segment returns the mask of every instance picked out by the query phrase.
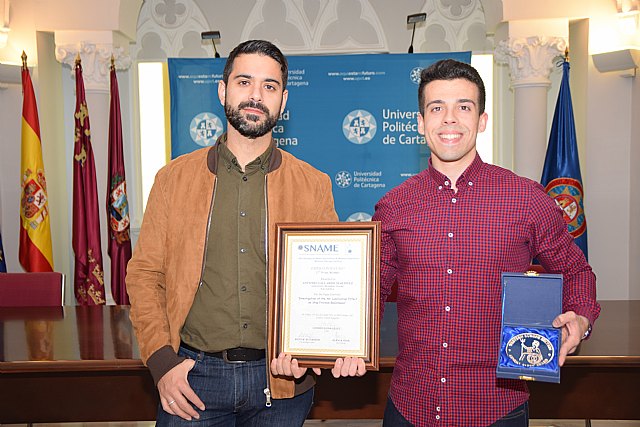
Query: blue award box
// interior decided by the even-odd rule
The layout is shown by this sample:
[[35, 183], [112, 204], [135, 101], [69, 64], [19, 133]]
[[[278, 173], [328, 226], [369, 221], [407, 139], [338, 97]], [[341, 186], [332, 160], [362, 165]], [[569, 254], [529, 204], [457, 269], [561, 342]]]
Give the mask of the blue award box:
[[561, 343], [561, 330], [554, 328], [551, 323], [562, 311], [562, 293], [563, 279], [561, 274], [541, 274], [534, 272], [525, 273], [502, 273], [502, 310], [501, 341], [496, 377], [560, 383], [559, 351]]

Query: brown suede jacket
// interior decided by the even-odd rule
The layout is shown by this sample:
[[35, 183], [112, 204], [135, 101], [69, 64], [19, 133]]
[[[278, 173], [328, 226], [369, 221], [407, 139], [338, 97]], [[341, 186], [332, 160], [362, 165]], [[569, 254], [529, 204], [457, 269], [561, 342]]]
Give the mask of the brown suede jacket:
[[[131, 303], [131, 320], [136, 333], [142, 359], [149, 368], [156, 382], [176, 364], [176, 355], [180, 342], [179, 334], [195, 297], [204, 267], [206, 241], [210, 225], [210, 216], [214, 200], [217, 164], [218, 160], [215, 148], [203, 148], [174, 160], [158, 172], [150, 194], [139, 237], [127, 270], [126, 284]], [[273, 330], [273, 288], [275, 281], [275, 224], [283, 222], [334, 222], [338, 220], [334, 207], [330, 177], [281, 149], [275, 149], [271, 157], [269, 171], [266, 176], [268, 267], [268, 333]], [[288, 398], [294, 395], [294, 379], [274, 377], [269, 374], [269, 386], [272, 398]], [[271, 350], [267, 350], [267, 372]]]

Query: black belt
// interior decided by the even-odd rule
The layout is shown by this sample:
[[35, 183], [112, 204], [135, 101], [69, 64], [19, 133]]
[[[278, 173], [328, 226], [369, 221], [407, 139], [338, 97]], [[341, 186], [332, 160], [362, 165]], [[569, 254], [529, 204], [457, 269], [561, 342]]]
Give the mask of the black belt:
[[218, 352], [208, 352], [197, 349], [188, 345], [181, 341], [180, 346], [194, 352], [202, 353], [208, 356], [218, 358], [230, 363], [238, 363], [250, 361], [257, 361], [265, 358], [265, 349], [256, 349], [240, 347], [225, 350]]

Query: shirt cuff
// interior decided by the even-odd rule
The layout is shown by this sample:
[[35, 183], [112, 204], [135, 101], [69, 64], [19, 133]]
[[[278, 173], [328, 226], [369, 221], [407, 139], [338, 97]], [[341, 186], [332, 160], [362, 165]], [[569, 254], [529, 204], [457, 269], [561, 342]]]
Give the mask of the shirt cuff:
[[147, 361], [147, 367], [149, 368], [155, 384], [157, 385], [158, 381], [170, 370], [182, 362], [185, 358], [177, 355], [171, 346], [167, 345], [162, 347], [152, 354]]
[[592, 311], [585, 307], [578, 307], [573, 310], [577, 315], [580, 315], [584, 317], [589, 321], [589, 326], [593, 327], [598, 315], [593, 313]]

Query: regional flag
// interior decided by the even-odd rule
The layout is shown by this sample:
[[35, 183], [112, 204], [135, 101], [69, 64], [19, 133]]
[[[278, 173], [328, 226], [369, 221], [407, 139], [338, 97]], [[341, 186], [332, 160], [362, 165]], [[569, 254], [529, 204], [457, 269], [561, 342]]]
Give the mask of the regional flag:
[[118, 85], [113, 57], [110, 75], [110, 83], [111, 95], [109, 125], [109, 151], [107, 187], [108, 191], [106, 203], [109, 241], [108, 252], [111, 259], [111, 290], [115, 303], [119, 305], [129, 305], [129, 300], [125, 285], [126, 267], [132, 253], [130, 237], [130, 222], [128, 208], [123, 150], [122, 126]]
[[581, 249], [586, 257], [588, 256], [587, 237], [587, 227], [583, 204], [584, 195], [580, 170], [573, 110], [569, 82], [569, 61], [565, 60], [563, 64], [563, 75], [552, 124], [541, 181], [547, 193], [562, 208], [569, 232], [574, 238], [576, 243]]
[[101, 248], [99, 215], [95, 166], [91, 142], [89, 117], [85, 94], [80, 58], [78, 54], [75, 65], [76, 91], [75, 126], [75, 135], [73, 165], [73, 229], [72, 244], [75, 256], [74, 284], [76, 299], [80, 305], [92, 305], [105, 304], [104, 279]]
[[23, 101], [21, 135], [21, 187], [19, 253], [19, 261], [26, 272], [46, 272], [53, 271], [52, 245], [47, 190], [42, 153], [38, 114], [36, 100], [30, 75], [26, 63], [26, 55], [23, 51], [22, 81], [23, 91]]

